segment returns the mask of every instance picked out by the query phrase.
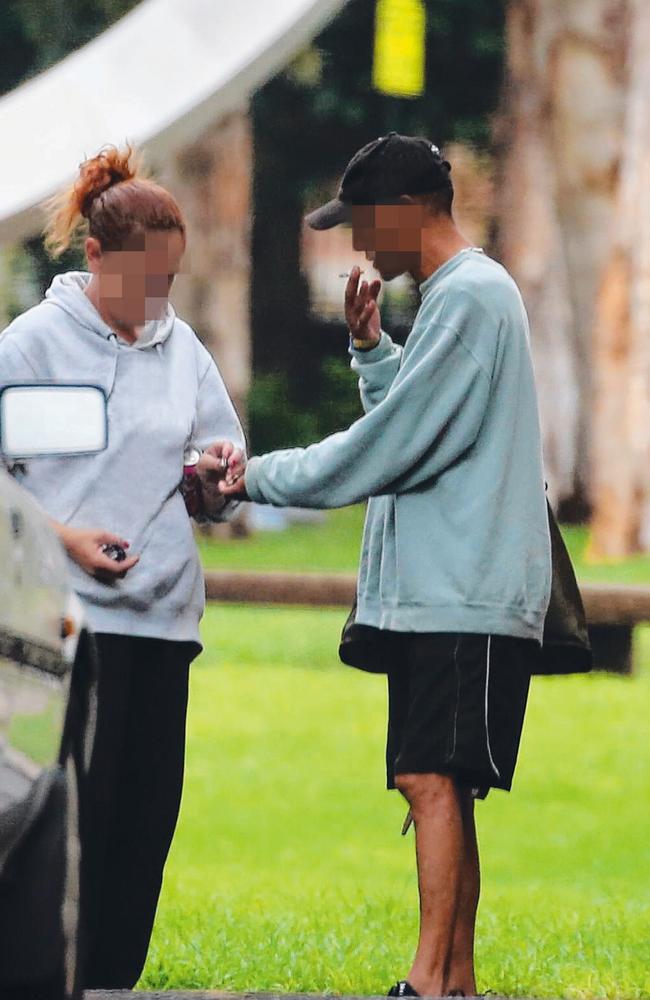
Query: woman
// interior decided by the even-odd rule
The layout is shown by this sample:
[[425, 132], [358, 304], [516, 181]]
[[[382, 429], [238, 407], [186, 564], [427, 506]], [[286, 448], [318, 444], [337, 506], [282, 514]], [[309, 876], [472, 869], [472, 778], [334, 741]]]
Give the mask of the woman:
[[204, 449], [198, 468], [207, 517], [221, 519], [232, 506], [217, 490], [224, 466], [241, 464], [245, 436], [215, 363], [189, 326], [177, 317], [167, 299], [187, 243], [181, 209], [168, 191], [143, 176], [129, 146], [124, 153], [111, 146], [81, 165], [77, 182], [50, 202], [46, 236], [52, 253], [61, 254], [83, 224], [88, 271], [57, 274], [41, 303], [16, 318], [0, 337], [0, 377], [4, 383], [43, 380], [99, 384], [108, 396], [108, 449], [95, 455], [32, 460], [24, 483], [49, 513], [70, 558], [73, 583], [96, 635], [100, 659], [97, 731], [89, 777], [82, 798], [87, 954], [85, 988], [123, 988], [135, 985], [145, 961], [165, 863], [177, 819], [182, 787], [189, 664], [201, 649], [198, 626], [204, 604], [203, 577], [186, 507], [180, 489], [186, 448]]

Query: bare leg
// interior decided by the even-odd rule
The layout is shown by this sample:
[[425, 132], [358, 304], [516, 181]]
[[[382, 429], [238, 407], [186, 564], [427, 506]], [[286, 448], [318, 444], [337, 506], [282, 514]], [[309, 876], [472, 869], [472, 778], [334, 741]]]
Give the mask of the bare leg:
[[467, 996], [476, 996], [476, 986], [474, 968], [474, 941], [476, 917], [480, 890], [480, 874], [478, 848], [474, 818], [474, 801], [469, 790], [462, 789], [460, 794], [463, 828], [464, 847], [459, 902], [454, 933], [447, 985], [447, 991], [460, 990]]
[[431, 774], [396, 775], [396, 785], [409, 802], [416, 829], [416, 846], [420, 903], [420, 930], [418, 946], [408, 980], [417, 992], [425, 996], [443, 996], [447, 991], [448, 976], [453, 949], [457, 915], [459, 910], [464, 849], [463, 816], [460, 793], [453, 779], [447, 775]]

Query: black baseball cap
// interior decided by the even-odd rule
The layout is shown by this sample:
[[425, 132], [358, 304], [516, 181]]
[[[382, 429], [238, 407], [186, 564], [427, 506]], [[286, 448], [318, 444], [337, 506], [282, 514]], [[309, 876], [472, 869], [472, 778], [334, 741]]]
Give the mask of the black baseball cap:
[[307, 215], [305, 221], [314, 230], [326, 230], [351, 219], [351, 206], [384, 203], [405, 194], [425, 194], [451, 186], [450, 177], [451, 165], [442, 157], [438, 147], [425, 138], [400, 135], [392, 130], [386, 135], [369, 142], [354, 154], [344, 172], [336, 198]]

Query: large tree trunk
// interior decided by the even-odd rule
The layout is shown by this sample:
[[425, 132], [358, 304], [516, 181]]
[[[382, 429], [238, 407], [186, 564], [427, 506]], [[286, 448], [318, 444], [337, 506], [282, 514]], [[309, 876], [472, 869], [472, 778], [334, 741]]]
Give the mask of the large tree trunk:
[[499, 216], [498, 247], [500, 255], [520, 286], [528, 309], [539, 394], [547, 475], [551, 497], [577, 514], [584, 514], [591, 492], [588, 452], [590, 421], [590, 339], [597, 282], [604, 263], [604, 240], [612, 215], [622, 107], [621, 69], [623, 61], [622, 0], [510, 0], [507, 17], [507, 74], [496, 136], [501, 145], [501, 173], [498, 191]]
[[240, 415], [244, 416], [251, 374], [250, 296], [250, 258], [252, 147], [250, 120], [247, 111], [243, 110], [215, 123], [200, 139], [184, 149], [173, 162], [165, 164], [161, 177], [178, 199], [186, 218], [188, 234], [187, 272], [179, 275], [171, 295], [177, 310], [194, 328], [202, 341], [215, 358]]
[[592, 450], [595, 506], [593, 522], [592, 551], [598, 557], [621, 557], [650, 547], [650, 229], [648, 205], [650, 186], [650, 5], [647, 0], [634, 0], [631, 20], [629, 72], [619, 189], [613, 239], [608, 244], [608, 259], [599, 293], [594, 338], [594, 437]]

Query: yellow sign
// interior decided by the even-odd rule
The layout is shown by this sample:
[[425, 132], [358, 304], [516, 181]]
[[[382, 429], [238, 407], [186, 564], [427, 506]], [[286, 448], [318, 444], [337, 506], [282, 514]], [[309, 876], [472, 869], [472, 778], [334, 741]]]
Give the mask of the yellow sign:
[[423, 93], [425, 82], [425, 41], [426, 23], [425, 6], [423, 0], [377, 0], [376, 8], [373, 71], [373, 84], [376, 89], [391, 96], [416, 97]]

